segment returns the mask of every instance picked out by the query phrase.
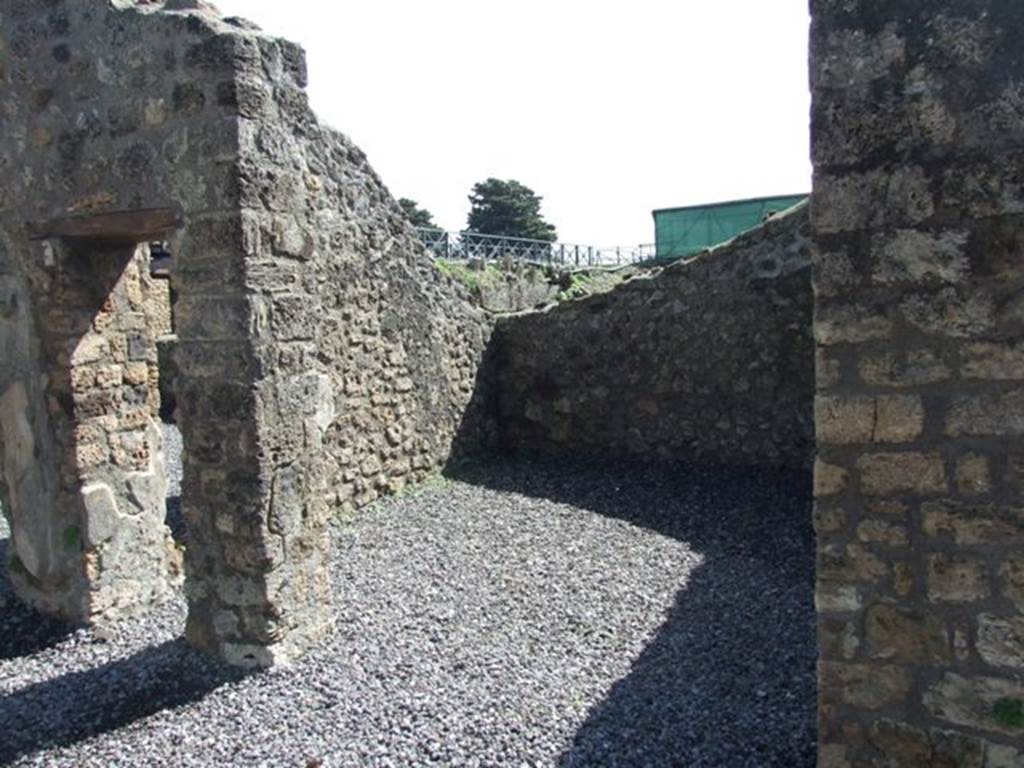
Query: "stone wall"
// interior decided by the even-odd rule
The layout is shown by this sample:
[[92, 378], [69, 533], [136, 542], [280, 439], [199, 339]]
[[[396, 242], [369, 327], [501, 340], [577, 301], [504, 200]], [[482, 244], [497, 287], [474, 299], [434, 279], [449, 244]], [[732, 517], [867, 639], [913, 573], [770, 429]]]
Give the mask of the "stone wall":
[[813, 356], [808, 211], [806, 204], [702, 256], [626, 281], [609, 292], [562, 304], [541, 312], [500, 318], [496, 330], [497, 402], [503, 445], [509, 449], [635, 454], [711, 462], [809, 465], [812, 449]]
[[[343, 135], [318, 124], [305, 99], [305, 64], [299, 49], [282, 43], [258, 48], [263, 79], [240, 81], [235, 94], [240, 114], [242, 208], [254, 260], [247, 279], [254, 291], [256, 314], [274, 336], [256, 347], [262, 365], [284, 377], [258, 395], [267, 423], [273, 424], [275, 462], [289, 482], [317, 482], [316, 496], [349, 511], [437, 472], [455, 453], [476, 451], [494, 443], [494, 424], [487, 416], [487, 372], [481, 370], [491, 331], [490, 321], [457, 280], [440, 273], [362, 152]], [[323, 435], [310, 447], [304, 421], [312, 417], [323, 426]]]
[[[454, 453], [489, 444], [494, 427], [486, 417], [486, 377], [478, 379], [491, 325], [460, 288], [436, 271], [383, 185], [348, 139], [319, 125], [306, 104], [304, 53], [291, 43], [266, 37], [245, 21], [223, 19], [200, 0], [145, 2], [93, 0], [0, 0], [0, 111], [4, 116], [0, 161], [7, 182], [0, 189], [0, 343], [9, 354], [0, 365], [0, 440], [3, 450], [3, 511], [11, 517], [15, 558], [8, 565], [19, 594], [44, 609], [89, 621], [145, 608], [174, 576], [161, 516], [158, 430], [150, 428], [157, 330], [166, 331], [166, 319], [144, 321], [149, 302], [133, 303], [149, 278], [131, 236], [32, 242], [26, 222], [89, 221], [111, 211], [178, 210], [184, 225], [169, 237], [174, 295], [176, 393], [185, 449], [182, 509], [190, 532], [185, 564], [189, 610], [187, 634], [192, 642], [238, 664], [270, 664], [290, 658], [329, 631], [328, 515], [334, 505], [356, 506], [436, 470]], [[133, 472], [154, 476], [143, 499]], [[134, 567], [148, 556], [154, 568]]]
[[817, 601], [820, 618], [821, 768], [864, 766], [945, 766], [999, 768], [1024, 765], [1024, 374], [1024, 57], [1024, 8], [1017, 2], [815, 0], [813, 7], [812, 51], [816, 337], [818, 348], [816, 423], [819, 454], [815, 479], [819, 555]]

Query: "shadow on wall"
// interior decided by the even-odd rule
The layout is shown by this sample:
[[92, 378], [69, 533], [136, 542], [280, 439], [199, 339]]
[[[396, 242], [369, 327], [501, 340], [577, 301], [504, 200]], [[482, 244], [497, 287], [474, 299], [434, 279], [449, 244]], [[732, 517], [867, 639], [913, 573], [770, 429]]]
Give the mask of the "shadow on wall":
[[758, 467], [727, 467], [630, 460], [548, 460], [515, 462], [507, 471], [483, 464], [451, 469], [453, 478], [496, 489], [551, 499], [640, 526], [687, 543], [705, 559], [679, 591], [663, 623], [628, 672], [590, 712], [559, 762], [565, 768], [599, 765], [774, 766], [793, 768], [814, 766], [816, 737], [816, 629], [814, 609], [814, 540], [811, 522], [811, 484], [808, 472]]
[[[216, 662], [179, 639], [145, 649], [125, 658], [94, 668], [61, 676], [20, 690], [0, 700], [0, 722], [4, 723], [0, 749], [0, 764], [5, 764], [44, 748], [67, 746], [82, 740], [116, 730], [155, 713], [196, 701], [222, 685], [241, 679], [246, 673]], [[81, 696], [81, 690], [91, 691], [88, 700]]]

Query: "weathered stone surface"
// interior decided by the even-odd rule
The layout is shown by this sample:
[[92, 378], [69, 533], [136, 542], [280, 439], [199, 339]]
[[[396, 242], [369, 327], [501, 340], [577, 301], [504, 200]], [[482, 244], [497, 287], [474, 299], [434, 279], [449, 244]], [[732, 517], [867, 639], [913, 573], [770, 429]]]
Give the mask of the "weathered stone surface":
[[814, 475], [814, 492], [816, 497], [822, 497], [834, 495], [845, 489], [848, 481], [848, 472], [842, 468], [825, 462], [819, 459], [815, 462]]
[[818, 580], [835, 581], [842, 583], [875, 581], [887, 575], [889, 571], [888, 564], [859, 544], [851, 544], [844, 547], [825, 547], [820, 551], [818, 562]]
[[819, 580], [816, 587], [815, 600], [817, 610], [821, 613], [837, 613], [855, 611], [860, 609], [863, 603], [860, 591], [856, 586], [839, 582]]
[[977, 645], [978, 653], [987, 664], [998, 667], [1008, 667], [1024, 669], [1024, 616], [1001, 617], [990, 614], [981, 614], [978, 618], [978, 628]]
[[926, 502], [921, 506], [923, 531], [930, 536], [950, 536], [958, 545], [999, 544], [1011, 545], [1015, 542], [1024, 543], [1024, 509], [1008, 508], [992, 505], [963, 505], [950, 502]]
[[886, 495], [896, 493], [936, 494], [944, 492], [947, 487], [944, 464], [939, 454], [907, 453], [885, 453], [867, 454], [858, 460], [857, 466], [860, 472], [861, 486], [864, 492], [871, 495]]
[[83, 487], [81, 492], [84, 509], [84, 542], [91, 547], [98, 547], [113, 536], [117, 529], [120, 516], [112, 491], [109, 486], [103, 483], [92, 483]]
[[854, 398], [832, 396], [827, 398], [819, 396], [815, 401], [815, 424], [819, 439], [826, 443], [841, 444], [871, 442], [874, 434], [876, 417], [876, 404], [874, 398], [861, 396]]
[[950, 672], [923, 694], [923, 704], [931, 715], [948, 723], [1005, 735], [1019, 737], [1023, 726], [1008, 723], [998, 715], [1001, 711], [1000, 702], [1024, 701], [1024, 684], [1014, 680], [994, 677], [968, 677]]
[[873, 437], [874, 441], [884, 443], [900, 443], [912, 441], [922, 434], [924, 422], [924, 409], [920, 397], [905, 395], [907, 396], [881, 396], [876, 399], [876, 413]]
[[826, 704], [833, 703], [842, 703], [871, 710], [900, 703], [909, 692], [909, 680], [905, 672], [899, 667], [871, 664], [856, 664], [833, 662], [819, 662], [819, 678], [823, 700]]
[[874, 722], [869, 729], [869, 739], [872, 745], [888, 758], [889, 764], [903, 768], [984, 768], [985, 746], [981, 739], [951, 731], [932, 729], [927, 731], [896, 721], [884, 719]]
[[915, 610], [887, 604], [876, 604], [866, 608], [865, 619], [866, 652], [873, 658], [889, 659], [926, 665], [943, 665], [952, 661], [952, 653], [944, 624], [939, 618]]
[[928, 556], [928, 594], [930, 599], [941, 602], [967, 603], [985, 598], [990, 592], [985, 563], [979, 559], [962, 555], [944, 555], [938, 554]]
[[952, 437], [968, 435], [981, 436], [1024, 435], [1024, 390], [1016, 390], [1003, 394], [961, 398], [951, 406], [946, 423], [946, 434]]
[[1014, 553], [1007, 557], [999, 570], [1002, 594], [1015, 603], [1020, 610], [1024, 612], [1024, 555]]
[[1024, 751], [1005, 745], [989, 743], [986, 748], [984, 768], [1017, 768], [1021, 765], [1024, 765]]
[[963, 358], [961, 373], [964, 378], [988, 380], [1024, 380], [1024, 342], [1017, 343], [981, 343], [968, 345], [962, 352]]
[[873, 281], [883, 284], [905, 282], [919, 283], [931, 280], [948, 283], [960, 283], [967, 275], [969, 264], [965, 249], [969, 233], [959, 231], [934, 234], [912, 229], [898, 230], [891, 238], [886, 237], [876, 244], [877, 262], [873, 274]]
[[859, 365], [860, 375], [864, 382], [872, 386], [911, 387], [948, 380], [951, 375], [951, 370], [943, 361], [940, 355], [930, 350], [909, 350], [900, 354], [893, 352], [887, 352], [880, 355], [867, 355], [862, 358]]
[[876, 308], [864, 306], [826, 305], [820, 303], [816, 306], [814, 325], [814, 335], [818, 344], [828, 346], [845, 343], [855, 343], [888, 338], [893, 328], [892, 322]]
[[992, 487], [992, 481], [989, 462], [986, 456], [971, 453], [960, 457], [957, 462], [956, 471], [956, 482], [960, 492], [967, 495], [982, 494], [988, 493]]
[[[1024, 463], [1015, 458], [1024, 423], [1021, 286], [1024, 275], [1019, 92], [1024, 68], [1013, 41], [1024, 35], [1024, 13], [1003, 3], [813, 1], [812, 5], [812, 149], [816, 186], [812, 197], [816, 339], [826, 348], [818, 353], [818, 465], [849, 473], [839, 498], [829, 482], [818, 482], [819, 601], [822, 658], [831, 661], [877, 658], [899, 663], [926, 688], [923, 710], [916, 694], [878, 714], [875, 701], [842, 705], [845, 680], [822, 675], [821, 752], [845, 767], [977, 768], [1020, 762], [1010, 725], [1024, 709], [1019, 690], [1017, 610], [1024, 608], [1024, 562], [1020, 555], [1024, 502]], [[869, 581], [847, 550], [855, 540], [888, 568], [887, 576]], [[824, 599], [843, 594], [858, 595], [844, 604]], [[841, 634], [852, 625], [863, 633], [851, 638]], [[881, 400], [889, 391], [907, 399]]]
[[906, 546], [908, 542], [908, 532], [905, 526], [899, 525], [884, 521], [872, 520], [864, 520], [857, 527], [857, 536], [859, 540], [865, 543], [882, 544], [893, 547], [899, 547]]

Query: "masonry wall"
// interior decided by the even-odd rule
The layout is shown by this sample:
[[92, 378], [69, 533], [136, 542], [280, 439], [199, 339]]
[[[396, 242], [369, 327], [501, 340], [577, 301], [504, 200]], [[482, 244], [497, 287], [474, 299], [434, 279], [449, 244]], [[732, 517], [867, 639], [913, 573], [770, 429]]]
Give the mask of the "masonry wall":
[[[240, 116], [240, 141], [244, 157], [240, 179], [245, 234], [254, 255], [245, 280], [253, 288], [261, 364], [285, 377], [258, 394], [264, 420], [273, 425], [273, 452], [279, 475], [291, 483], [317, 483], [313, 495], [348, 512], [440, 470], [454, 454], [471, 453], [494, 445], [495, 435], [485, 354], [492, 324], [461, 284], [437, 270], [415, 233], [362, 152], [343, 135], [318, 123], [307, 104], [305, 60], [300, 49], [282, 42], [258, 47], [260, 77], [240, 79], [233, 94]], [[323, 426], [322, 436], [309, 444], [309, 418]]]
[[811, 73], [813, 96], [815, 334], [818, 346], [816, 421], [819, 458], [815, 472], [820, 650], [820, 766], [971, 766], [1001, 768], [1024, 765], [1024, 389], [1024, 59], [1024, 9], [1018, 2], [896, 1], [885, 3], [815, 0], [813, 10]]
[[[186, 634], [192, 642], [243, 666], [272, 664], [295, 656], [330, 630], [327, 518], [335, 507], [353, 508], [437, 470], [456, 452], [488, 445], [494, 426], [478, 405], [486, 400], [486, 376], [479, 377], [491, 325], [460, 288], [435, 270], [385, 188], [350, 141], [317, 123], [305, 100], [305, 55], [293, 44], [264, 36], [247, 21], [222, 18], [202, 0], [147, 2], [92, 0], [0, 0], [0, 110], [4, 115], [0, 162], [9, 182], [0, 188], [0, 286], [6, 295], [1, 340], [14, 354], [0, 363], [0, 438], [5, 456], [2, 506], [13, 522], [11, 574], [20, 595], [46, 610], [85, 620], [140, 609], [160, 597], [157, 574], [128, 566], [153, 551], [148, 531], [127, 535], [137, 493], [115, 447], [131, 437], [130, 458], [150, 457], [159, 476], [159, 432], [152, 427], [156, 333], [166, 331], [166, 314], [157, 312], [142, 335], [138, 318], [157, 304], [131, 305], [133, 290], [150, 281], [132, 242], [31, 241], [26, 223], [160, 207], [180, 210], [183, 226], [170, 237], [176, 342], [173, 352], [177, 414], [185, 445], [182, 507], [189, 533], [185, 560], [189, 614]], [[105, 512], [116, 533], [93, 546], [88, 537], [92, 506]], [[144, 503], [147, 518], [162, 521], [162, 492], [154, 484]], [[100, 582], [120, 594], [112, 603], [95, 599]], [[116, 336], [129, 346], [121, 357], [112, 340]], [[145, 361], [147, 382], [135, 387]]]
[[[164, 500], [159, 431], [154, 422], [156, 383], [156, 288], [147, 274], [149, 256], [130, 242], [31, 241], [27, 225], [52, 218], [171, 205], [183, 211], [194, 228], [203, 216], [226, 217], [235, 204], [231, 167], [238, 148], [229, 110], [202, 94], [200, 62], [215, 31], [202, 15], [189, 12], [161, 15], [137, 12], [124, 2], [0, 2], [0, 110], [3, 114], [0, 159], [5, 181], [0, 190], [0, 238], [4, 243], [3, 273], [10, 311], [3, 330], [9, 353], [0, 362], [0, 388], [6, 405], [0, 435], [4, 448], [4, 510], [13, 528], [9, 572], [19, 594], [42, 609], [77, 620], [92, 621], [138, 611], [165, 596], [179, 566], [163, 522]], [[195, 264], [217, 255], [215, 242], [198, 243], [189, 230], [177, 240]], [[191, 443], [205, 427], [200, 417], [184, 423]], [[199, 334], [189, 333], [187, 342], [200, 348]]]
[[711, 462], [808, 466], [812, 453], [813, 356], [808, 209], [805, 205], [701, 256], [625, 282], [609, 292], [562, 304], [541, 312], [504, 317], [498, 320], [495, 344], [498, 413], [506, 449], [643, 455]]

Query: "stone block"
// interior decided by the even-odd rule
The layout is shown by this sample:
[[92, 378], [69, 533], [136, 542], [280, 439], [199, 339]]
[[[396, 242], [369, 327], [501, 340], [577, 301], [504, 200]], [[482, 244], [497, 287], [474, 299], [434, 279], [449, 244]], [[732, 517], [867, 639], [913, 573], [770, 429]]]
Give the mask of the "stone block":
[[830, 659], [840, 659], [849, 661], [855, 658], [861, 644], [857, 622], [843, 619], [820, 618], [818, 624], [819, 647], [821, 658]]
[[946, 420], [946, 434], [951, 437], [970, 436], [1017, 436], [1024, 435], [1024, 389], [1017, 389], [998, 395], [984, 395], [960, 398], [951, 405]]
[[921, 293], [910, 296], [900, 304], [900, 310], [905, 319], [924, 333], [940, 337], [967, 338], [980, 335], [991, 329], [995, 324], [994, 306], [991, 299], [977, 291], [960, 290], [947, 288], [937, 292]]
[[859, 284], [861, 279], [855, 264], [844, 248], [843, 250], [823, 252], [819, 250], [815, 250], [812, 256], [814, 289], [816, 295], [820, 297], [829, 297], [840, 296]]
[[889, 573], [888, 565], [881, 559], [858, 544], [849, 544], [844, 547], [837, 545], [827, 545], [819, 549], [818, 558], [818, 581], [834, 581], [842, 583], [873, 582], [880, 579]]
[[977, 558], [959, 555], [935, 554], [929, 556], [927, 561], [928, 577], [928, 598], [939, 602], [960, 603], [969, 603], [989, 597], [990, 591], [986, 566], [984, 561]]
[[834, 581], [827, 581], [819, 579], [816, 586], [815, 597], [816, 610], [820, 613], [841, 613], [857, 611], [862, 607], [862, 597], [858, 586]]
[[933, 494], [945, 492], [947, 487], [943, 459], [939, 454], [909, 452], [907, 453], [873, 453], [862, 456], [856, 464], [860, 474], [861, 488], [867, 495], [885, 495], [901, 493], [924, 494]]
[[842, 530], [847, 525], [847, 515], [843, 509], [817, 502], [814, 507], [813, 517], [815, 530], [819, 533], [832, 533]]
[[956, 481], [959, 491], [965, 495], [987, 494], [992, 488], [990, 465], [988, 458], [978, 454], [971, 453], [960, 457], [957, 461], [956, 470]]
[[816, 497], [824, 497], [834, 495], [841, 492], [846, 488], [848, 480], [848, 473], [844, 468], [822, 461], [819, 457], [816, 461], [814, 471], [814, 493]]
[[879, 396], [876, 401], [876, 416], [872, 438], [875, 442], [900, 443], [912, 441], [922, 434], [924, 422], [924, 409], [920, 398], [916, 396], [894, 396]]
[[945, 625], [941, 619], [927, 612], [888, 604], [874, 604], [865, 611], [865, 631], [866, 653], [874, 659], [894, 659], [902, 662], [932, 666], [941, 666], [952, 662], [953, 656]]
[[956, 544], [969, 546], [989, 544], [1002, 544], [1014, 546], [1024, 542], [1024, 508], [1015, 508], [996, 505], [972, 505], [938, 501], [922, 503], [921, 510], [922, 529], [926, 535], [934, 537], [951, 537]]
[[932, 233], [911, 229], [903, 229], [890, 236], [878, 236], [873, 242], [873, 249], [876, 255], [876, 262], [872, 275], [874, 282], [881, 284], [890, 284], [903, 282], [920, 283], [931, 281], [943, 283], [961, 283], [968, 275], [969, 263], [966, 253], [968, 233], [961, 231], [948, 231]]
[[84, 541], [87, 547], [94, 548], [112, 538], [117, 531], [119, 523], [120, 515], [112, 489], [104, 483], [92, 483], [83, 486], [80, 492], [84, 511], [83, 527]]
[[1014, 343], [995, 343], [987, 342], [967, 345], [961, 352], [961, 375], [967, 379], [998, 380], [1024, 380], [1024, 342]]
[[845, 304], [823, 305], [819, 303], [816, 309], [814, 325], [814, 335], [818, 345], [829, 346], [845, 343], [856, 343], [889, 338], [893, 329], [893, 324], [884, 309], [865, 306], [849, 306]]
[[868, 738], [872, 745], [886, 756], [895, 765], [905, 768], [932, 768], [933, 748], [927, 733], [906, 723], [884, 719], [872, 723], [868, 731]]
[[857, 537], [862, 542], [870, 544], [879, 544], [891, 547], [902, 547], [908, 544], [908, 533], [905, 526], [878, 520], [864, 520], [857, 527]]
[[874, 433], [876, 409], [874, 398], [862, 396], [817, 396], [815, 400], [815, 426], [819, 443], [828, 444], [849, 444], [870, 442]]
[[888, 352], [864, 357], [859, 364], [859, 372], [862, 380], [868, 385], [882, 387], [914, 387], [948, 380], [952, 376], [952, 371], [939, 354], [927, 349], [918, 349], [899, 354]]
[[878, 664], [855, 664], [822, 660], [819, 664], [819, 687], [821, 700], [825, 704], [845, 704], [862, 709], [873, 710], [888, 706], [897, 706], [903, 703], [909, 692], [910, 682], [906, 671], [900, 667]]
[[1020, 610], [1024, 612], [1024, 555], [1014, 554], [1007, 557], [999, 569], [999, 575], [1001, 591], [1004, 596], [1014, 602]]
[[986, 663], [992, 666], [1024, 669], [1024, 616], [1018, 614], [1010, 617], [1002, 617], [990, 614], [981, 614], [978, 618], [978, 625], [976, 646], [979, 654]]
[[815, 352], [815, 366], [816, 386], [819, 391], [828, 389], [839, 383], [840, 377], [840, 368], [839, 361], [830, 356], [826, 348], [817, 345]]
[[992, 743], [988, 743], [985, 750], [986, 754], [985, 759], [984, 768], [1020, 768], [1024, 763], [1024, 751], [1018, 749], [1010, 746]]

